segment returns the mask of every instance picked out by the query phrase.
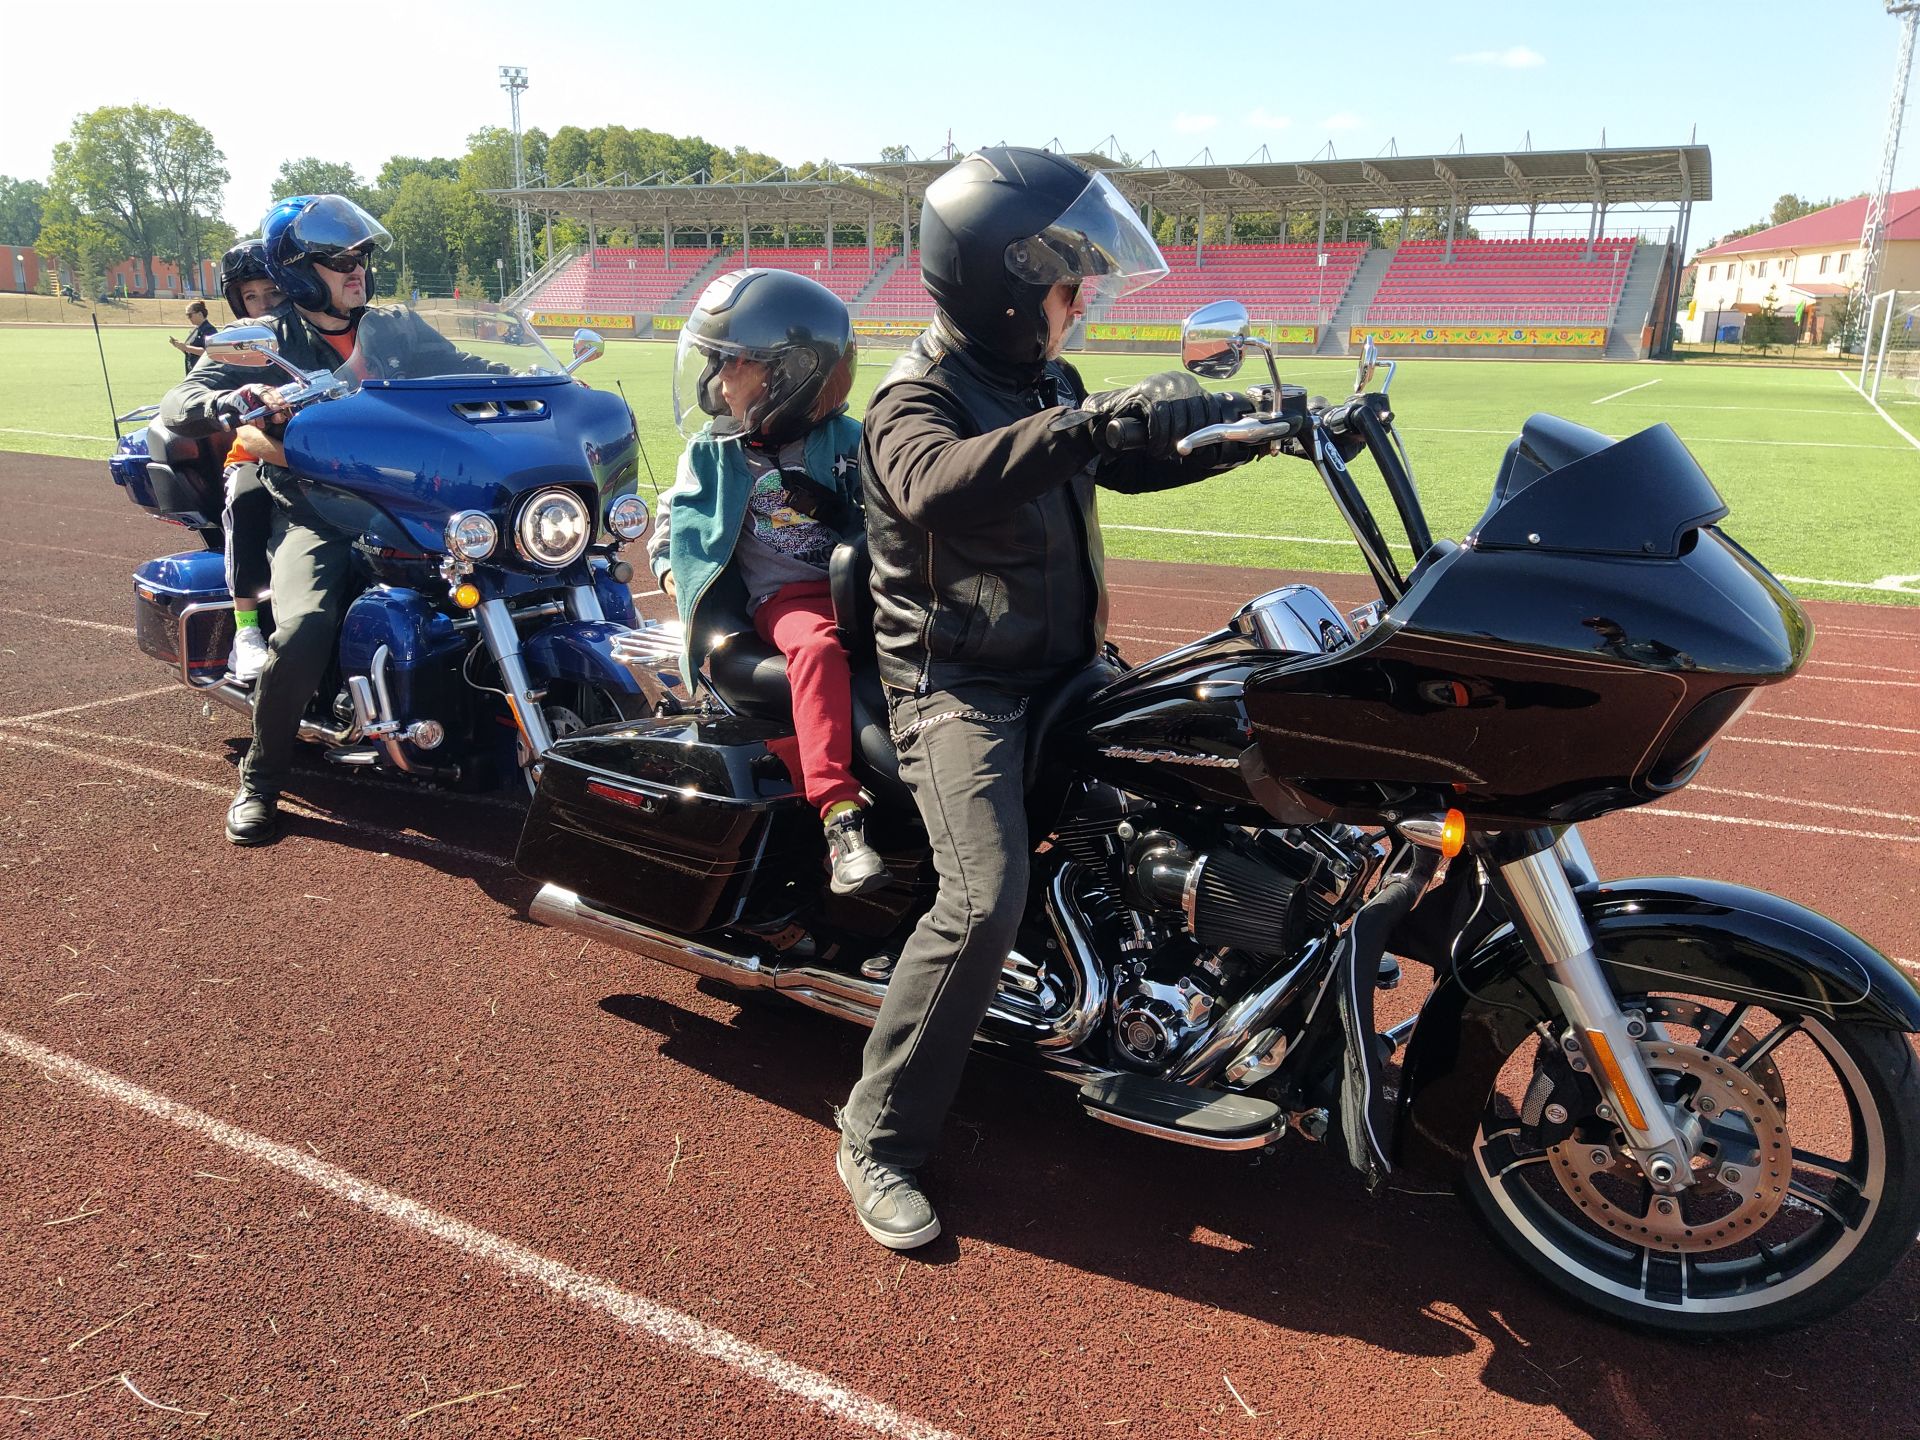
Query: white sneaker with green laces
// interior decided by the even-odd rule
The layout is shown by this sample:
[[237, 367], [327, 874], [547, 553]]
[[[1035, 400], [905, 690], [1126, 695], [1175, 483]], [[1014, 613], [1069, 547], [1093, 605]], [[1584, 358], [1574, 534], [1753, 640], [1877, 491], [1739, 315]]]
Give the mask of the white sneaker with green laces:
[[236, 627], [228, 668], [235, 681], [245, 682], [257, 679], [263, 670], [269, 654], [268, 643], [258, 625]]
[[937, 1238], [941, 1232], [940, 1220], [910, 1172], [900, 1171], [872, 1157], [843, 1136], [837, 1154], [837, 1171], [853, 1202], [855, 1215], [868, 1234], [885, 1247], [897, 1251], [919, 1248]]

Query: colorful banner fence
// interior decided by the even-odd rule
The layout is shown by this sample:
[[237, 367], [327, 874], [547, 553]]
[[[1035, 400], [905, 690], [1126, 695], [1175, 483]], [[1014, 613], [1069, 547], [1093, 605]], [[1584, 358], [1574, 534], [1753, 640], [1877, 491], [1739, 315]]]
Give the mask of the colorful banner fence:
[[537, 327], [572, 328], [590, 328], [598, 330], [634, 330], [635, 324], [633, 315], [595, 314], [568, 312], [537, 312], [530, 314], [531, 322]]
[[1441, 327], [1368, 325], [1352, 327], [1349, 344], [1360, 347], [1369, 335], [1380, 345], [1540, 346], [1601, 348], [1606, 344], [1607, 330], [1604, 326], [1543, 327]]
[[685, 327], [685, 316], [667, 315], [656, 315], [652, 319], [652, 326], [655, 331], [667, 333], [676, 333]]
[[[1091, 341], [1117, 341], [1151, 343], [1178, 342], [1182, 327], [1172, 323], [1124, 323], [1094, 322], [1086, 326], [1086, 338]], [[1276, 345], [1310, 345], [1317, 342], [1318, 334], [1316, 325], [1253, 325], [1252, 332]]]
[[927, 320], [901, 319], [857, 319], [852, 323], [856, 335], [912, 339], [927, 328]]

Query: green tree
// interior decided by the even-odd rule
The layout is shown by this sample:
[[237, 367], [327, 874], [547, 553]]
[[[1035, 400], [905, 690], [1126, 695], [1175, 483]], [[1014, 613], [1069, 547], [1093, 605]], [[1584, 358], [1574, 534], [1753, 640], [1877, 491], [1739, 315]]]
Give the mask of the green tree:
[[376, 202], [374, 190], [364, 183], [350, 163], [325, 161], [316, 157], [308, 156], [282, 162], [274, 183], [273, 192], [276, 199], [297, 195], [340, 194], [369, 209], [374, 208]]
[[29, 246], [34, 245], [40, 229], [43, 209], [47, 196], [47, 187], [39, 181], [0, 176], [0, 244]]
[[1781, 336], [1781, 319], [1778, 308], [1779, 300], [1776, 286], [1770, 285], [1762, 300], [1760, 310], [1748, 318], [1743, 330], [1744, 344], [1763, 357], [1776, 346]]
[[121, 247], [120, 238], [85, 210], [71, 192], [56, 183], [48, 195], [36, 247], [42, 257], [54, 263], [48, 268], [49, 290], [53, 292], [61, 266], [70, 271], [75, 288], [84, 300], [90, 301], [100, 293], [107, 268], [114, 262]]
[[400, 265], [426, 291], [445, 294], [451, 289], [455, 275], [454, 234], [463, 200], [459, 180], [437, 178], [423, 169], [406, 174], [382, 220], [394, 237]]
[[223, 155], [204, 126], [177, 111], [137, 105], [101, 107], [76, 119], [69, 139], [55, 146], [51, 188], [62, 190], [79, 209], [120, 238], [127, 253], [149, 259], [164, 256], [193, 272], [203, 257], [204, 222], [219, 212], [222, 188], [229, 177]]

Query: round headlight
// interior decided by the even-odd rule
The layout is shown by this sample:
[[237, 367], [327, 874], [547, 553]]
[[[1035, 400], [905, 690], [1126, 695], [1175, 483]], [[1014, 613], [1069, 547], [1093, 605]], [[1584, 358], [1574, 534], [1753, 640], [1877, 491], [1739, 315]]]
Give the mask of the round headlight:
[[592, 537], [593, 521], [586, 504], [572, 491], [557, 488], [539, 491], [522, 506], [516, 528], [518, 548], [526, 558], [538, 564], [557, 569], [573, 563], [584, 552]]
[[457, 558], [468, 561], [483, 560], [492, 554], [497, 544], [498, 534], [496, 525], [486, 514], [474, 511], [462, 511], [451, 516], [446, 523], [444, 532], [447, 550]]
[[650, 524], [650, 514], [644, 501], [636, 495], [627, 495], [615, 499], [607, 510], [607, 529], [623, 541], [631, 541], [639, 538], [645, 534]]

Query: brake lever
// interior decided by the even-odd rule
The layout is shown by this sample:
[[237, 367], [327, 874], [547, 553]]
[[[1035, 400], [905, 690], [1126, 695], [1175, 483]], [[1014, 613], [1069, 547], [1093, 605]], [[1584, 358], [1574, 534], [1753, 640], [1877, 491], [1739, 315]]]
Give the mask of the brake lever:
[[275, 403], [254, 408], [240, 416], [241, 423], [253, 423], [261, 418], [279, 412], [295, 413], [313, 403], [342, 397], [349, 391], [345, 382], [329, 377], [327, 384], [313, 382], [289, 392], [283, 391]]
[[1249, 416], [1236, 421], [1205, 427], [1181, 438], [1176, 444], [1177, 454], [1188, 457], [1197, 449], [1220, 443], [1261, 444], [1283, 440], [1295, 433], [1298, 427], [1292, 419]]

